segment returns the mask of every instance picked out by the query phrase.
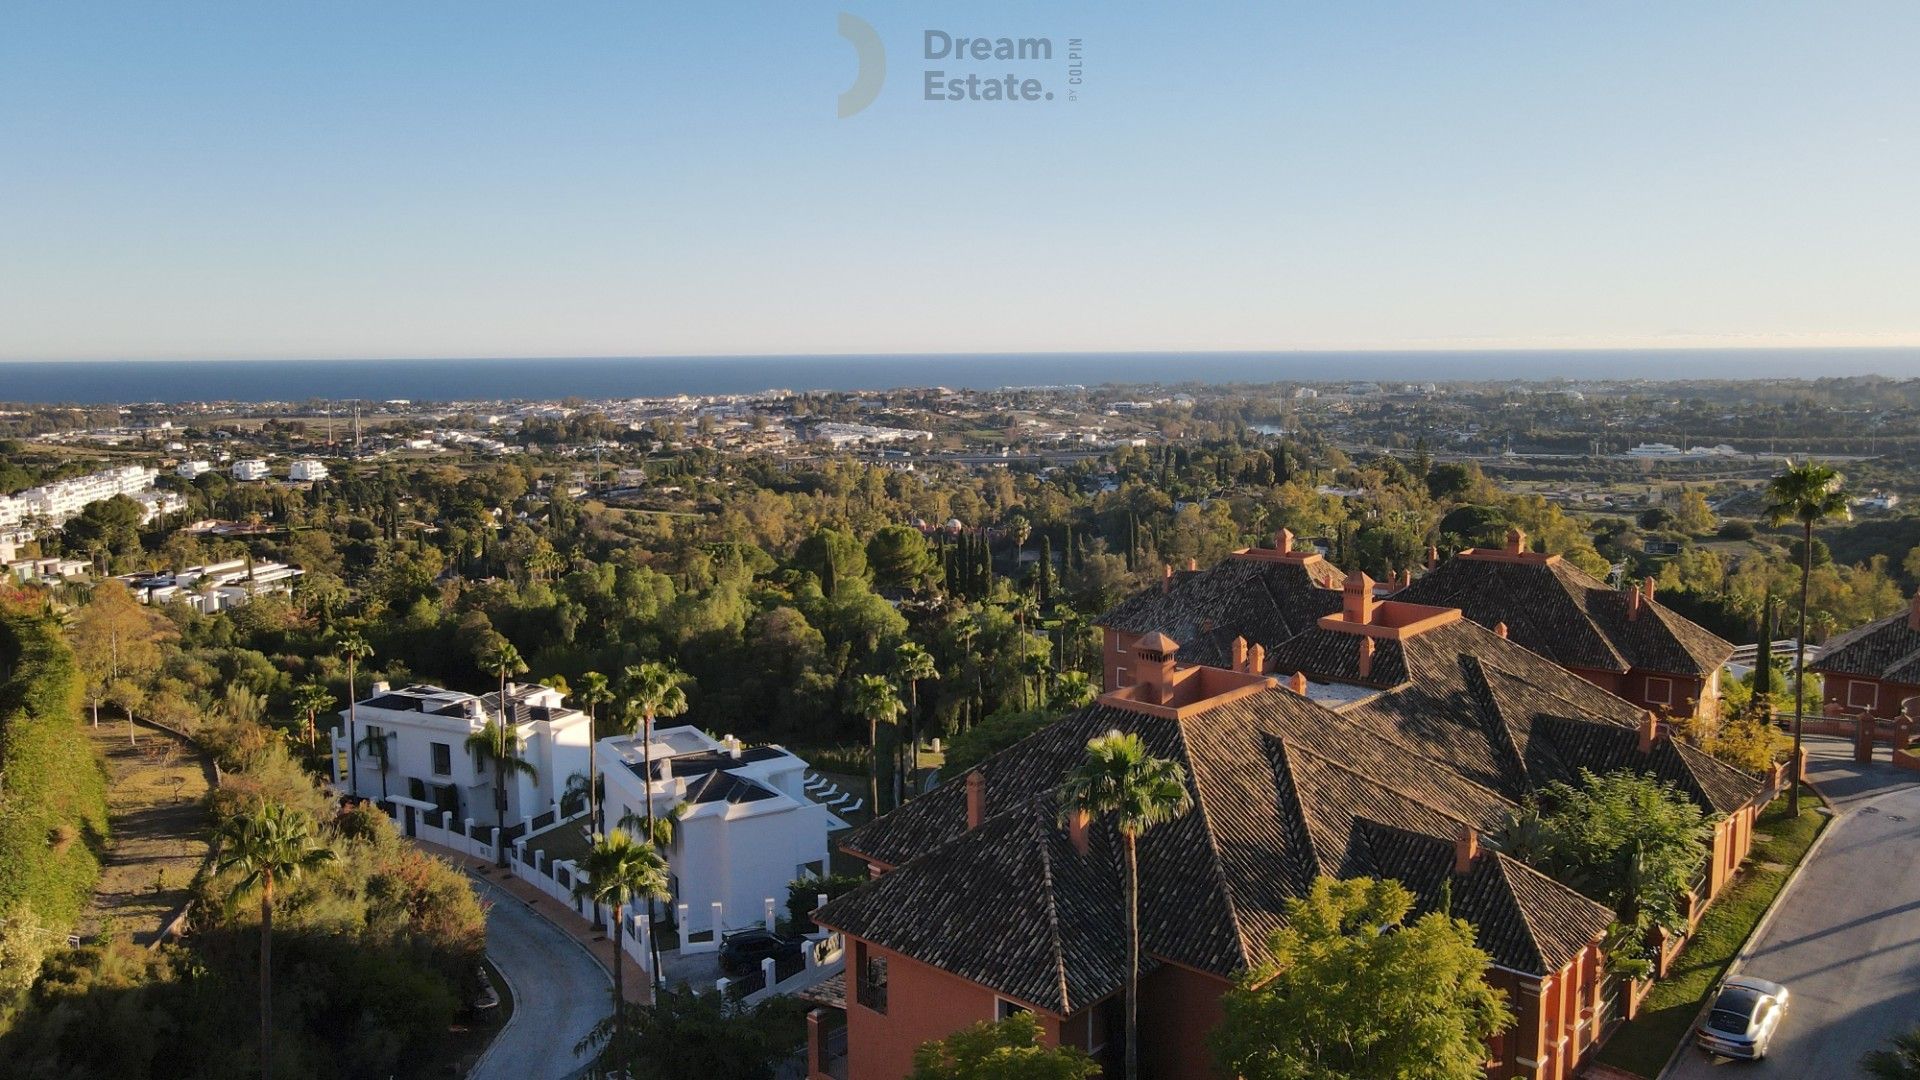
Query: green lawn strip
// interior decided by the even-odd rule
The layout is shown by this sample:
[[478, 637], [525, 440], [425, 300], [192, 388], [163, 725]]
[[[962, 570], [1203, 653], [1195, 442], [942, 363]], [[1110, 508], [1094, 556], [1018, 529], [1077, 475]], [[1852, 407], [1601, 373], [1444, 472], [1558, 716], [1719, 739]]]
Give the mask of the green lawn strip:
[[1762, 811], [1756, 827], [1756, 842], [1741, 875], [1704, 916], [1696, 934], [1676, 958], [1668, 978], [1656, 983], [1644, 1000], [1638, 1017], [1622, 1026], [1602, 1048], [1598, 1061], [1649, 1078], [1656, 1076], [1688, 1032], [1707, 994], [1714, 988], [1828, 820], [1811, 788], [1803, 788], [1802, 813], [1797, 821], [1789, 818], [1784, 796]]

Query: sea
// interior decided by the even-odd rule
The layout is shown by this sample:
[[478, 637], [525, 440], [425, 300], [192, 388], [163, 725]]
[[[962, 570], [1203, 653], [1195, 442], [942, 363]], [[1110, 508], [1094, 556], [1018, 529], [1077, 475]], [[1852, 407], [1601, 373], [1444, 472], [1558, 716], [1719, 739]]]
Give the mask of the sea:
[[1784, 348], [1746, 349], [1267, 352], [830, 355], [703, 357], [1, 361], [0, 403], [114, 403], [366, 401], [471, 402], [750, 394], [772, 390], [869, 390], [941, 386], [957, 389], [1056, 386], [1384, 382], [1389, 383], [1497, 380], [1629, 380], [1809, 378], [1878, 374], [1897, 378], [1920, 377], [1920, 348]]

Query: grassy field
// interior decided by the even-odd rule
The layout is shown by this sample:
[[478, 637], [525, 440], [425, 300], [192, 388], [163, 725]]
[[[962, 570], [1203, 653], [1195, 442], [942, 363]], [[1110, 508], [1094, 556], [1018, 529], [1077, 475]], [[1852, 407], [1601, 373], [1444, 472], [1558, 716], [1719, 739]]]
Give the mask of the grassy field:
[[1755, 830], [1755, 844], [1745, 870], [1702, 919], [1698, 932], [1676, 959], [1668, 978], [1655, 984], [1642, 1005], [1639, 1015], [1619, 1029], [1602, 1049], [1598, 1061], [1646, 1077], [1655, 1077], [1687, 1034], [1704, 1001], [1776, 897], [1829, 819], [1812, 789], [1803, 787], [1802, 813], [1796, 821], [1788, 816], [1786, 798], [1778, 799], [1762, 813]]
[[141, 944], [152, 940], [184, 902], [209, 849], [204, 798], [209, 789], [208, 774], [193, 751], [170, 736], [141, 727], [130, 746], [126, 721], [103, 718], [99, 727], [87, 729], [108, 766], [110, 833], [94, 902], [78, 930], [84, 936], [126, 934]]

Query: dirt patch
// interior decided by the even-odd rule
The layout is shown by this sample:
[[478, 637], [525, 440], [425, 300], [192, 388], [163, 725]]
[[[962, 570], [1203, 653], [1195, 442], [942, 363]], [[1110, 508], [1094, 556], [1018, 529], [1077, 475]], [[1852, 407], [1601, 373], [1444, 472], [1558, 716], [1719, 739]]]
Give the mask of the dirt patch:
[[153, 941], [185, 901], [209, 850], [205, 797], [211, 786], [211, 768], [188, 744], [150, 728], [138, 728], [130, 745], [127, 722], [102, 719], [100, 726], [87, 729], [108, 768], [109, 836], [102, 858], [102, 874], [91, 906], [78, 930], [85, 937], [125, 934], [141, 945]]

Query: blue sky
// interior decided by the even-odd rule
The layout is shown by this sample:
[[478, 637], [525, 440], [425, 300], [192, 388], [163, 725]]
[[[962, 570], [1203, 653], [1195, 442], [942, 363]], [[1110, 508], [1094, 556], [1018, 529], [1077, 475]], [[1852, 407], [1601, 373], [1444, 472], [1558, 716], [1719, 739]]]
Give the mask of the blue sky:
[[[0, 359], [917, 352], [1038, 350], [1920, 344], [1920, 4], [1884, 3], [854, 3], [211, 3], [163, 3], [0, 3]], [[929, 27], [960, 36], [1082, 38], [1087, 59], [1080, 101], [926, 103], [921, 43]], [[835, 97], [854, 80], [855, 52], [834, 30], [841, 9], [869, 20], [888, 47], [888, 83], [868, 110], [837, 120]], [[988, 61], [958, 71], [1029, 73], [1059, 87], [1064, 65]]]

